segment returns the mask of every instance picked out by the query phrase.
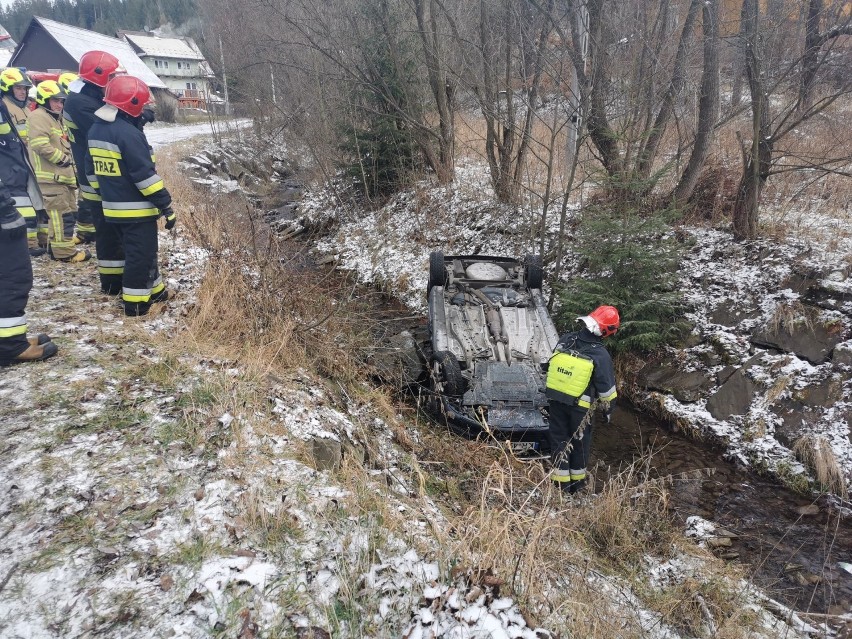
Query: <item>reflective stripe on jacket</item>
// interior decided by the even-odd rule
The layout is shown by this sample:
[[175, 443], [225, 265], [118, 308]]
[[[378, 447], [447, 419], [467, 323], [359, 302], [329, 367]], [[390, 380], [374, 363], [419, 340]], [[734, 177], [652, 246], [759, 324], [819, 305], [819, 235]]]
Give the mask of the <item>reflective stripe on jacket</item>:
[[82, 86], [78, 91], [71, 89], [65, 101], [63, 109], [63, 119], [67, 130], [72, 153], [77, 172], [77, 181], [80, 188], [80, 195], [83, 199], [99, 201], [100, 197], [94, 188], [90, 187], [85, 171], [88, 148], [88, 131], [96, 119], [94, 112], [103, 106], [103, 90], [93, 84], [83, 81]]
[[90, 185], [98, 191], [103, 201], [104, 216], [114, 222], [130, 222], [157, 217], [160, 210], [171, 204], [171, 197], [153, 163], [144, 133], [120, 112], [114, 122], [106, 122], [98, 118], [89, 130], [88, 139], [89, 154], [87, 158], [86, 173]]
[[63, 167], [56, 164], [64, 159], [70, 162], [71, 158], [70, 144], [68, 140], [60, 117], [52, 114], [43, 107], [39, 107], [30, 114], [29, 125], [30, 138], [29, 147], [29, 155], [39, 184], [49, 184], [58, 183], [72, 187], [76, 186], [74, 167], [70, 165]]
[[44, 208], [41, 196], [28, 156], [26, 148], [12, 123], [7, 109], [5, 100], [0, 100], [0, 179], [18, 205], [19, 197], [21, 202], [26, 201], [26, 206], [33, 207], [33, 211]]
[[21, 107], [10, 97], [4, 95], [3, 100], [8, 110], [11, 123], [17, 130], [19, 136], [24, 143], [27, 144], [28, 138], [28, 121], [29, 113], [26, 109]]

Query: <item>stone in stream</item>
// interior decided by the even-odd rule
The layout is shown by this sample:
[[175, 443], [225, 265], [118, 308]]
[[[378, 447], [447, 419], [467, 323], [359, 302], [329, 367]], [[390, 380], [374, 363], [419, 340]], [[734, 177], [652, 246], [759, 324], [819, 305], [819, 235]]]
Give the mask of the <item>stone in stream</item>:
[[735, 371], [707, 402], [707, 409], [714, 418], [721, 421], [725, 420], [734, 415], [742, 415], [747, 414], [751, 406], [756, 389], [756, 384], [746, 375], [749, 368], [760, 360], [761, 356], [757, 355], [753, 357], [741, 367]]

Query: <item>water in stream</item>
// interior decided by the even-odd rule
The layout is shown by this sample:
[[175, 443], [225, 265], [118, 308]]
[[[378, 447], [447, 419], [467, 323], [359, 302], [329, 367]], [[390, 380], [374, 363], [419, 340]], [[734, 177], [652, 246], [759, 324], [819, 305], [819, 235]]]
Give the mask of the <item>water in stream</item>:
[[[684, 521], [689, 515], [700, 515], [737, 535], [730, 548], [721, 549], [726, 553], [737, 553], [739, 561], [751, 566], [754, 581], [769, 593], [795, 610], [835, 614], [852, 613], [852, 575], [840, 566], [838, 562], [852, 563], [852, 528], [848, 517], [843, 519], [822, 500], [817, 500], [818, 513], [803, 516], [815, 502], [736, 466], [705, 445], [669, 431], [652, 418], [622, 407], [614, 413], [612, 424], [597, 426], [595, 430], [592, 465], [598, 460], [611, 469], [617, 469], [639, 457], [652, 453], [652, 473], [661, 476], [672, 475], [704, 478], [672, 483], [672, 504], [675, 514]], [[709, 468], [709, 473], [693, 472]]]

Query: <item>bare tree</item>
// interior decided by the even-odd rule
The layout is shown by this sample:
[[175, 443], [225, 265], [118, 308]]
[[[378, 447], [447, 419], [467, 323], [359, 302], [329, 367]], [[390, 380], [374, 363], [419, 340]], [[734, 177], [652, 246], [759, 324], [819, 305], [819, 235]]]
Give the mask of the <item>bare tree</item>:
[[719, 9], [718, 0], [704, 0], [702, 10], [703, 14], [702, 21], [703, 43], [704, 50], [701, 89], [699, 104], [696, 135], [689, 161], [674, 191], [673, 197], [676, 202], [685, 202], [690, 198], [700, 175], [713, 140], [715, 128], [719, 115]]
[[[815, 171], [820, 175], [840, 171], [852, 158], [849, 149], [845, 148], [833, 158], [827, 152], [820, 157], [805, 157], [790, 146], [779, 150], [791, 132], [824, 111], [839, 98], [852, 93], [852, 83], [847, 75], [835, 86], [829, 87], [820, 98], [809, 105], [803, 103], [801, 90], [796, 98], [784, 99], [797, 69], [808, 58], [810, 86], [830, 56], [827, 50], [813, 62], [812, 49], [807, 47], [800, 58], [787, 61], [783, 64], [766, 64], [770, 53], [766, 51], [761, 10], [758, 0], [745, 0], [744, 14], [746, 18], [742, 32], [745, 39], [746, 71], [751, 97], [751, 141], [749, 142], [738, 132], [741, 147], [743, 166], [732, 214], [735, 238], [752, 239], [758, 235], [760, 197], [771, 174], [804, 169]], [[849, 23], [826, 30], [825, 34], [838, 33], [848, 27]], [[770, 97], [777, 97], [784, 105], [773, 110]], [[826, 37], [820, 47], [834, 38]], [[812, 31], [812, 22], [806, 31]]]

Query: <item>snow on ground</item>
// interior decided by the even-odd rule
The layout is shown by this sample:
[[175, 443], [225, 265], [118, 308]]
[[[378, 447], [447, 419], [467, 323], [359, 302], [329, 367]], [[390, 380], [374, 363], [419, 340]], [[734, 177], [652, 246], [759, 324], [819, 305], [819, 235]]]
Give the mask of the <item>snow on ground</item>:
[[[692, 310], [688, 317], [703, 343], [674, 357], [688, 368], [698, 366], [711, 377], [728, 365], [747, 362], [756, 352], [764, 355], [751, 374], [769, 385], [781, 376], [788, 376], [798, 385], [822, 383], [833, 374], [831, 362], [815, 366], [793, 354], [773, 354], [753, 347], [749, 339], [752, 332], [771, 323], [777, 307], [797, 302], [802, 294], [779, 286], [794, 274], [794, 269], [814, 269], [828, 274], [822, 284], [847, 296], [852, 289], [849, 261], [852, 254], [852, 234], [848, 233], [848, 223], [820, 210], [799, 216], [797, 232], [780, 241], [734, 242], [729, 230], [699, 227], [684, 228], [696, 243], [681, 265], [681, 287]], [[423, 187], [396, 195], [381, 210], [365, 211], [340, 201], [330, 190], [309, 191], [300, 207], [306, 218], [316, 223], [339, 222], [336, 231], [318, 244], [317, 252], [334, 256], [341, 268], [352, 270], [362, 282], [380, 283], [416, 311], [424, 312], [429, 251], [441, 248], [446, 254], [476, 253], [517, 256], [539, 251], [522, 231], [534, 213], [494, 203], [485, 165], [469, 160], [460, 162], [455, 181], [449, 187]], [[706, 400], [685, 404], [670, 396], [663, 397], [664, 405], [674, 419], [680, 419], [727, 447], [729, 457], [743, 464], [795, 472], [804, 471], [789, 449], [774, 436], [780, 419], [760, 397], [746, 415], [718, 421], [706, 411]], [[843, 384], [844, 399], [815, 419], [801, 424], [802, 431], [823, 434], [848, 479], [852, 483], [852, 438], [848, 416], [852, 415], [852, 382], [847, 375]], [[709, 369], [698, 360], [710, 341], [720, 344], [730, 359]], [[713, 322], [711, 317], [718, 308], [743, 314], [734, 328]], [[823, 311], [821, 320], [839, 322], [848, 333], [851, 302], [843, 312]], [[790, 398], [794, 386], [779, 398]], [[760, 422], [762, 433], [749, 426]], [[562, 271], [571, 274], [571, 266]]]
[[[319, 382], [300, 371], [287, 380], [248, 380], [239, 363], [213, 360], [183, 341], [180, 328], [208, 256], [176, 234], [161, 234], [161, 264], [170, 286], [180, 290], [177, 300], [145, 320], [127, 320], [113, 298], [97, 293], [96, 264], [64, 265], [42, 259], [34, 263], [36, 282], [28, 309], [31, 330], [52, 334], [62, 350], [49, 362], [0, 369], [0, 638], [152, 637], [267, 636], [272, 632], [297, 637], [548, 637], [548, 630], [530, 628], [515, 601], [449, 571], [433, 530], [446, 525], [439, 509], [416, 490], [387, 425], [367, 405], [334, 406]], [[422, 303], [427, 250], [440, 245], [459, 252], [521, 253], [529, 244], [504, 230], [505, 208], [481, 202], [487, 187], [477, 166], [461, 165], [466, 184], [435, 193], [423, 202], [402, 195], [385, 211], [343, 224], [340, 236], [325, 245], [365, 279], [389, 281], [415, 308]], [[312, 464], [309, 446], [328, 441], [349, 444], [360, 439], [372, 441], [379, 452], [362, 484], [342, 484], [343, 476]], [[678, 636], [624, 584], [602, 574], [585, 575], [628, 627], [641, 626], [650, 639]], [[261, 390], [261, 405], [237, 405], [228, 399], [240, 384]], [[376, 499], [376, 513], [351, 511], [354, 489]], [[804, 636], [767, 615], [765, 636]], [[329, 213], [329, 202], [316, 194], [306, 205]], [[452, 221], [466, 229], [448, 242], [445, 229]], [[183, 137], [174, 129], [167, 139]]]
[[187, 125], [159, 122], [151, 123], [145, 127], [145, 133], [149, 143], [155, 150], [173, 143], [193, 138], [218, 137], [242, 130], [251, 126], [252, 121], [246, 118], [229, 120], [224, 120], [212, 117], [210, 121]]

